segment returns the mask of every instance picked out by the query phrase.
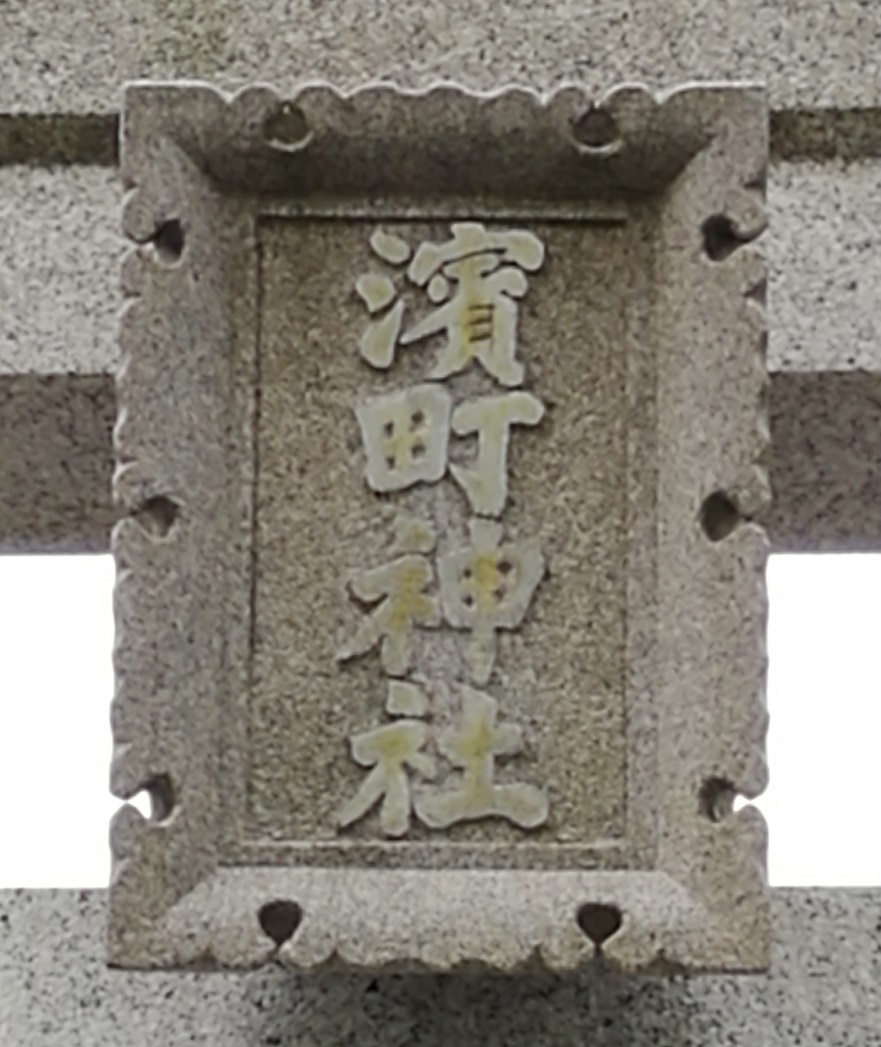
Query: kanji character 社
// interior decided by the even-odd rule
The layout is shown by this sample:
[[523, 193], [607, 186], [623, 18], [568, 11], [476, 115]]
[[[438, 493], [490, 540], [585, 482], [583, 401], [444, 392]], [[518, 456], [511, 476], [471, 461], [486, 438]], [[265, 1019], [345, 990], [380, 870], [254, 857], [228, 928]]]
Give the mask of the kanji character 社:
[[421, 482], [431, 483], [440, 480], [446, 471], [449, 428], [452, 400], [447, 391], [435, 385], [424, 384], [373, 399], [357, 407], [356, 412], [367, 456], [366, 473], [369, 486], [378, 493], [401, 490]]
[[451, 464], [450, 469], [454, 477], [464, 490], [473, 511], [479, 514], [497, 516], [503, 511], [507, 495], [507, 450], [511, 425], [536, 426], [544, 416], [544, 406], [530, 392], [516, 391], [499, 396], [487, 396], [463, 402], [453, 412], [451, 423], [453, 430], [458, 436], [476, 432], [478, 437], [478, 453], [474, 467]]
[[452, 239], [443, 244], [425, 243], [418, 248], [407, 270], [408, 278], [419, 287], [427, 286], [429, 297], [439, 307], [400, 336], [401, 345], [407, 345], [441, 331], [446, 332], [447, 339], [428, 378], [442, 379], [466, 369], [474, 358], [501, 384], [509, 387], [521, 384], [524, 374], [523, 366], [515, 360], [517, 344], [517, 308], [515, 300], [524, 296], [528, 287], [525, 271], [538, 271], [544, 258], [544, 247], [537, 237], [526, 231], [490, 232], [479, 222], [459, 222], [452, 225]]
[[337, 653], [337, 660], [344, 661], [365, 653], [380, 643], [382, 666], [389, 676], [404, 676], [410, 667], [412, 633], [415, 627], [436, 628], [442, 623], [438, 598], [425, 592], [433, 580], [432, 566], [423, 554], [431, 552], [435, 546], [436, 536], [431, 526], [423, 522], [401, 519], [398, 524], [398, 539], [393, 550], [405, 553], [385, 565], [360, 571], [350, 580], [350, 589], [358, 599], [377, 606], [367, 615], [354, 635]]
[[515, 629], [523, 619], [534, 592], [544, 574], [544, 561], [536, 540], [501, 544], [502, 525], [492, 521], [476, 518], [469, 523], [472, 546], [440, 557], [438, 565], [442, 604], [446, 620], [455, 628], [471, 630], [472, 636], [466, 660], [472, 681], [484, 685], [490, 677], [495, 658], [497, 629]]
[[458, 822], [495, 816], [504, 818], [523, 828], [534, 828], [542, 824], [548, 817], [548, 799], [543, 791], [526, 783], [498, 784], [494, 781], [494, 757], [517, 754], [522, 747], [522, 733], [516, 725], [496, 725], [498, 704], [489, 694], [464, 686], [462, 697], [462, 725], [443, 732], [438, 740], [438, 748], [454, 766], [462, 769], [461, 783], [454, 790], [426, 789], [416, 798], [415, 807], [418, 818], [432, 829], [442, 829]]
[[[352, 757], [362, 767], [373, 768], [355, 795], [343, 806], [338, 816], [338, 824], [342, 829], [363, 817], [381, 800], [380, 823], [386, 836], [399, 837], [406, 833], [410, 823], [411, 797], [408, 768], [416, 771], [426, 778], [433, 778], [436, 770], [434, 758], [421, 751], [428, 739], [428, 726], [417, 719], [405, 719], [353, 736], [350, 740]], [[415, 685], [402, 681], [391, 681], [386, 708], [393, 715], [407, 714], [421, 716], [428, 710], [424, 695]]]

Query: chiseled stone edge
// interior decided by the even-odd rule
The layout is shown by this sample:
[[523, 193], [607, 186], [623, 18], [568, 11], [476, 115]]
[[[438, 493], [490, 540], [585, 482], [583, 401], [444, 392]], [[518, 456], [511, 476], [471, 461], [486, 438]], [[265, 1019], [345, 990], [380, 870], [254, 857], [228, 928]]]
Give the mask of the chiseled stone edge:
[[[371, 118], [393, 118], [396, 136], [419, 135], [421, 106], [452, 101], [504, 126], [527, 114], [534, 148], [546, 116], [558, 135], [584, 114], [587, 99], [577, 88], [563, 88], [547, 99], [519, 90], [478, 97], [448, 84], [423, 93], [396, 92], [387, 84], [346, 95], [312, 86], [295, 96], [311, 129], [301, 138], [268, 148], [259, 141], [268, 122], [291, 114], [267, 87], [247, 88], [229, 100], [205, 85], [130, 87], [123, 125], [123, 181], [127, 188], [124, 231], [137, 245], [123, 268], [127, 302], [121, 335], [115, 491], [127, 514], [116, 528], [117, 691], [114, 703], [114, 791], [125, 798], [146, 787], [156, 799], [156, 815], [147, 823], [128, 806], [114, 820], [109, 956], [124, 966], [247, 964], [268, 958], [265, 935], [254, 953], [241, 924], [230, 939], [227, 902], [248, 892], [224, 889], [230, 875], [258, 881], [266, 870], [216, 871], [222, 833], [216, 756], [230, 601], [229, 561], [241, 552], [224, 523], [236, 514], [223, 500], [230, 478], [225, 450], [232, 379], [223, 362], [235, 323], [204, 287], [247, 234], [247, 222], [203, 178], [206, 167], [223, 181], [271, 185], [333, 120], [345, 122], [356, 100]], [[743, 686], [712, 696], [710, 707], [722, 722], [729, 698], [735, 703], [735, 723], [713, 724], [708, 736], [677, 720], [676, 697], [663, 699], [661, 764], [671, 781], [671, 801], [662, 815], [660, 873], [570, 874], [481, 873], [495, 916], [481, 927], [488, 933], [515, 883], [534, 886], [529, 948], [552, 966], [572, 966], [592, 951], [567, 904], [564, 917], [556, 908], [574, 885], [587, 901], [621, 908], [624, 925], [603, 947], [609, 959], [627, 969], [663, 967], [758, 969], [767, 959], [767, 912], [760, 819], [748, 809], [716, 826], [700, 813], [696, 784], [684, 774], [695, 754], [675, 751], [682, 740], [719, 741], [734, 753], [731, 789], [751, 796], [760, 789], [764, 719], [752, 688], [756, 648], [747, 644], [737, 677]], [[646, 90], [627, 84], [603, 97], [597, 108], [609, 108], [626, 144], [631, 126], [651, 144], [637, 181], [687, 172], [669, 230], [671, 258], [690, 260], [672, 283], [693, 279], [695, 311], [678, 296], [664, 316], [669, 328], [661, 361], [687, 389], [688, 360], [677, 359], [676, 340], [710, 351], [718, 381], [701, 406], [723, 449], [714, 481], [746, 519], [761, 509], [767, 487], [764, 469], [762, 318], [747, 298], [759, 285], [757, 255], [746, 248], [732, 255], [733, 262], [708, 261], [701, 249], [701, 222], [722, 214], [738, 246], [761, 232], [765, 216], [756, 199], [763, 187], [767, 152], [765, 99], [760, 89], [729, 85], [689, 85], [653, 101]], [[449, 870], [405, 875], [354, 870], [345, 873], [361, 901], [379, 906], [400, 888], [399, 902], [414, 905], [447, 898], [456, 912], [468, 894]], [[754, 525], [737, 529], [719, 558], [729, 578], [706, 578], [713, 596], [728, 599], [731, 575], [747, 585], [733, 602], [742, 609], [760, 604], [765, 541]], [[325, 870], [285, 870], [283, 884], [313, 892], [319, 914], [304, 896], [302, 926], [282, 955], [295, 963], [323, 962], [327, 949], [299, 955], [297, 940], [309, 941], [319, 915], [338, 928], [341, 896]], [[464, 959], [457, 951], [410, 936], [394, 938], [389, 952], [363, 945], [353, 963], [428, 962], [442, 967]], [[684, 447], [686, 475], [667, 477], [674, 528], [700, 517], [700, 505], [691, 506], [707, 454]], [[504, 967], [523, 958], [516, 917], [498, 941], [463, 935], [488, 964]], [[598, 185], [628, 150], [612, 143], [584, 150], [569, 136], [566, 145]], [[725, 381], [744, 381], [756, 395], [754, 418], [724, 420]], [[722, 334], [708, 339], [702, 312], [707, 300], [723, 304]], [[677, 617], [676, 586], [692, 579], [691, 563], [679, 578], [674, 565], [663, 619]], [[742, 376], [739, 339], [743, 331], [759, 345]], [[205, 939], [216, 901], [230, 950], [219, 933]], [[421, 186], [418, 163], [391, 190]], [[560, 918], [579, 948], [553, 943]], [[691, 670], [687, 645], [674, 673], [680, 686]], [[673, 150], [663, 151], [667, 117], [678, 137]], [[264, 162], [271, 168], [268, 184], [254, 174]], [[683, 408], [674, 389], [670, 418]], [[341, 928], [330, 954], [343, 952]], [[185, 238], [184, 256], [177, 258], [175, 242]], [[327, 126], [314, 120], [324, 104]], [[745, 747], [748, 767], [737, 764]]]
[[[38, 112], [0, 113], [0, 164], [19, 164], [33, 166], [58, 166], [75, 165], [118, 166], [119, 112], [110, 110], [106, 113]], [[770, 114], [770, 149], [773, 162], [830, 161], [836, 159], [849, 161], [881, 157], [881, 106], [849, 107], [808, 107], [773, 108]]]
[[[286, 97], [267, 84], [248, 85], [230, 96], [204, 83], [133, 82], [126, 87], [122, 129], [123, 151], [132, 135], [160, 134], [223, 184], [258, 192], [324, 196], [448, 196], [457, 191], [470, 200], [493, 196], [578, 201], [604, 187], [648, 191], [670, 182], [710, 140], [714, 130], [695, 116], [694, 101], [709, 91], [723, 92], [733, 85], [686, 84], [655, 94], [641, 84], [624, 82], [597, 98], [577, 84], [565, 84], [545, 94], [518, 85], [480, 94], [443, 81], [420, 89], [403, 89], [387, 82], [369, 83], [345, 92], [326, 84], [304, 84]], [[128, 226], [150, 236], [148, 217], [128, 213]], [[482, 163], [476, 168], [471, 159], [479, 148]]]
[[[731, 91], [715, 113], [719, 133], [671, 189], [662, 218], [680, 267], [660, 276], [658, 324], [667, 343], [659, 359], [659, 435], [666, 446], [659, 453], [658, 645], [672, 654], [663, 660], [659, 685], [659, 793], [661, 801], [658, 867], [702, 902], [715, 919], [702, 934], [683, 927], [671, 932], [669, 948], [660, 941], [665, 957], [699, 968], [764, 969], [770, 941], [764, 820], [754, 807], [731, 812], [735, 796], [756, 797], [766, 786], [765, 630], [767, 607], [764, 571], [768, 550], [767, 536], [755, 521], [769, 504], [769, 380], [766, 368], [765, 266], [758, 240], [766, 226], [764, 199], [768, 152], [766, 99], [762, 89]], [[683, 411], [691, 417], [691, 424], [664, 425]], [[607, 948], [613, 958], [622, 936], [614, 937]]]
[[[189, 893], [150, 929], [140, 945], [147, 966], [243, 969], [274, 960], [302, 969], [338, 964], [349, 967], [448, 970], [474, 963], [509, 972], [535, 962], [555, 970], [571, 970], [588, 964], [599, 952], [578, 924], [579, 911], [586, 902], [608, 900], [622, 910], [624, 947], [610, 949], [615, 937], [601, 950], [606, 961], [626, 969], [668, 974], [692, 968], [687, 956], [664, 951], [671, 927], [695, 941], [728, 933], [716, 914], [664, 873], [571, 871], [249, 867], [220, 869]], [[258, 914], [266, 904], [293, 903], [301, 916], [289, 937], [276, 943], [262, 929]], [[725, 956], [700, 963], [705, 968], [722, 968]]]
[[133, 959], [139, 942], [173, 904], [214, 871], [221, 832], [218, 740], [223, 707], [230, 580], [237, 541], [230, 529], [237, 513], [229, 504], [230, 349], [234, 332], [223, 284], [223, 254], [243, 233], [190, 160], [160, 133], [144, 128], [141, 140], [125, 139], [122, 172], [125, 188], [124, 233], [134, 245], [123, 260], [122, 281], [124, 298], [119, 337], [120, 363], [116, 376], [118, 414], [114, 431], [115, 469], [112, 488], [121, 516], [110, 538], [116, 563], [114, 668], [112, 792], [125, 800], [146, 789], [153, 802], [153, 815], [146, 821], [131, 804], [120, 808], [111, 825], [112, 875], [108, 937], [110, 959]]

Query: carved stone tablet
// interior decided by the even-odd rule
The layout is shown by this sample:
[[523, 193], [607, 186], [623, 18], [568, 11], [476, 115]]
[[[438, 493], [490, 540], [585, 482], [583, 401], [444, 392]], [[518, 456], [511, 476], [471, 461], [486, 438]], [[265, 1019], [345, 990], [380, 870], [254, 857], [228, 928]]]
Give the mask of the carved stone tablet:
[[113, 790], [124, 799], [149, 791], [152, 818], [125, 805], [114, 820], [109, 960], [122, 966], [249, 966], [274, 958], [307, 967], [332, 959], [373, 967], [386, 963], [578, 966], [598, 952], [626, 969], [759, 969], [768, 961], [764, 823], [754, 808], [732, 809], [764, 788], [764, 535], [752, 519], [766, 502], [764, 267], [754, 242], [765, 226], [766, 101], [755, 86], [689, 86], [660, 97], [628, 85], [594, 101], [574, 86], [543, 98], [521, 89], [480, 97], [447, 85], [416, 95], [377, 85], [346, 95], [314, 85], [285, 100], [261, 85], [227, 97], [206, 86], [134, 84], [127, 90], [123, 123], [124, 229], [135, 245], [125, 263], [115, 490], [125, 512], [113, 538], [118, 571]]

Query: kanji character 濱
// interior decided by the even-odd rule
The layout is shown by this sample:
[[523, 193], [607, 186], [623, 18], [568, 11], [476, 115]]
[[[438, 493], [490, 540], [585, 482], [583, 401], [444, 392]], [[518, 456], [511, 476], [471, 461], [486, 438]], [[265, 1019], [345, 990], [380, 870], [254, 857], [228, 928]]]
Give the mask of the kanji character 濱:
[[408, 345], [441, 331], [446, 332], [447, 339], [428, 378], [433, 380], [442, 379], [464, 370], [475, 358], [500, 384], [511, 387], [521, 384], [524, 374], [523, 366], [515, 360], [517, 341], [517, 308], [515, 300], [524, 296], [528, 287], [525, 271], [538, 271], [544, 258], [544, 247], [537, 237], [526, 231], [491, 232], [478, 222], [459, 222], [452, 225], [452, 239], [443, 244], [425, 243], [418, 248], [407, 270], [408, 278], [419, 287], [427, 287], [428, 295], [438, 308], [401, 335], [400, 344]]

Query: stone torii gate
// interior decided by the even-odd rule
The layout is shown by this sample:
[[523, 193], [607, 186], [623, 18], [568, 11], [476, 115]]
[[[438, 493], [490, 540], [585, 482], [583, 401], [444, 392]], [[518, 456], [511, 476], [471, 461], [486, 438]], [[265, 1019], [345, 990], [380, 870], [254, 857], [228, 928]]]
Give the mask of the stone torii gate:
[[[609, 1], [585, 12], [580, 5], [421, 5], [386, 11], [339, 1], [293, 9], [277, 0], [247, 5], [189, 3], [168, 11], [141, 2], [124, 12], [101, 0], [88, 11], [39, 0], [0, 11], [0, 195], [5, 235], [0, 250], [0, 547], [4, 551], [105, 551], [116, 513], [111, 498], [119, 269], [124, 246], [119, 229], [118, 117], [123, 82], [138, 79], [203, 79], [226, 91], [257, 80], [287, 89], [321, 77], [345, 89], [380, 77], [418, 88], [442, 77], [485, 91], [513, 81], [545, 90], [574, 79], [599, 94], [623, 78], [662, 88], [686, 81], [757, 80], [767, 85], [771, 109], [767, 244], [772, 509], [762, 518], [774, 550], [877, 550], [881, 544], [881, 362], [874, 312], [881, 286], [881, 72], [877, 50], [881, 11], [871, 3], [807, 4], [794, 13], [752, 0], [739, 5], [677, 2], [643, 11]], [[13, 1046], [117, 1041], [122, 1032], [134, 1044], [334, 1044], [353, 1036], [362, 1043], [447, 1042], [452, 1027], [463, 1043], [591, 1042], [606, 1043], [873, 1043], [880, 1033], [878, 890], [773, 890], [771, 966], [768, 974], [628, 978], [610, 969], [567, 975], [528, 970], [502, 976], [334, 973], [299, 975], [273, 967], [252, 974], [107, 971], [104, 962], [104, 892], [0, 892], [0, 1042]], [[159, 533], [172, 525], [169, 505], [147, 500], [144, 521]], [[177, 231], [172, 224], [156, 230], [156, 249], [175, 254]]]

